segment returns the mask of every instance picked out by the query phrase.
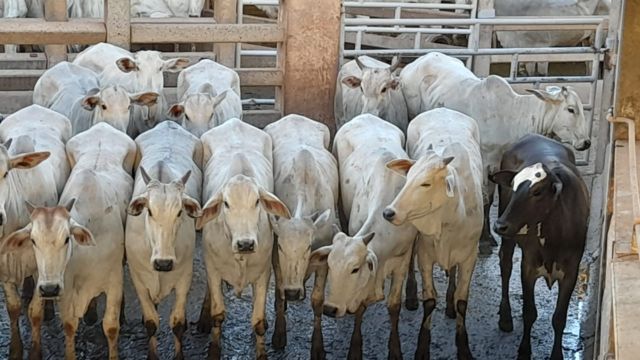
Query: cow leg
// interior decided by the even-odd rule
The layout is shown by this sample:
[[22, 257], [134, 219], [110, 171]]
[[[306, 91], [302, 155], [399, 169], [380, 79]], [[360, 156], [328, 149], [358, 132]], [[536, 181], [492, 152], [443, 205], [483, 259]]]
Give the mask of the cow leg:
[[[393, 272], [392, 279], [389, 292], [387, 305], [390, 318], [390, 333], [388, 345], [388, 359], [393, 360], [403, 360], [401, 346], [398, 328], [402, 296], [402, 287], [403, 281], [406, 275], [404, 269], [406, 269], [406, 263], [401, 265], [401, 268]], [[408, 257], [413, 257], [411, 253]]]
[[[206, 266], [207, 271], [209, 290], [205, 300], [209, 299], [208, 308], [209, 312], [208, 316], [211, 320], [212, 330], [212, 339], [208, 351], [208, 359], [212, 360], [221, 358], [221, 334], [222, 324], [225, 318], [225, 314], [224, 299], [222, 291], [222, 279], [217, 272], [213, 271], [211, 266]], [[205, 310], [203, 306], [203, 313]], [[256, 296], [254, 292], [254, 297]]]
[[458, 270], [458, 266], [453, 266], [448, 272], [449, 279], [446, 297], [446, 316], [452, 319], [456, 319], [456, 311], [454, 303], [454, 295], [456, 291], [456, 275]]
[[274, 332], [272, 336], [272, 346], [276, 349], [282, 349], [286, 346], [287, 342], [286, 315], [285, 317], [286, 305], [286, 300], [284, 296], [282, 275], [279, 263], [279, 256], [277, 246], [277, 237], [274, 241], [274, 247], [272, 253], [272, 260], [275, 277], [275, 295], [274, 304], [276, 316]]
[[[75, 343], [75, 339], [79, 321], [79, 319], [74, 317], [73, 316], [72, 312], [67, 312], [67, 316], [63, 320], [63, 324], [65, 339], [65, 360], [71, 360], [76, 359]], [[70, 314], [71, 317], [67, 318]]]
[[12, 360], [23, 360], [23, 346], [22, 344], [19, 326], [19, 319], [21, 312], [21, 304], [20, 297], [17, 290], [16, 285], [9, 283], [3, 283], [6, 304], [10, 322], [10, 328], [11, 334], [10, 338], [9, 357]]
[[[106, 292], [106, 304], [102, 327], [103, 327], [104, 334], [107, 339], [109, 352], [109, 360], [118, 360], [118, 339], [120, 328], [120, 322], [121, 308], [123, 296], [123, 272], [122, 267], [116, 267], [120, 271], [115, 271], [110, 282], [109, 281], [110, 287]], [[90, 301], [94, 302], [95, 298]]]
[[515, 246], [515, 242], [512, 238], [502, 237], [502, 241], [499, 253], [501, 276], [501, 286], [502, 295], [499, 310], [499, 327], [502, 331], [509, 332], [513, 331], [513, 323], [510, 303], [509, 292], [510, 279], [512, 271], [513, 254]]
[[412, 248], [412, 253], [410, 258], [408, 271], [407, 275], [406, 286], [405, 293], [406, 291], [405, 307], [407, 310], [414, 311], [418, 309], [417, 286], [416, 276], [415, 271], [415, 242]]
[[324, 360], [325, 358], [322, 329], [322, 320], [324, 297], [324, 292], [328, 270], [328, 266], [318, 266], [315, 274], [314, 285], [312, 293], [312, 307], [314, 314], [314, 324], [312, 337], [311, 360]]
[[431, 336], [430, 332], [431, 322], [431, 316], [436, 304], [437, 293], [433, 281], [433, 268], [435, 261], [428, 255], [433, 253], [433, 246], [429, 246], [431, 241], [422, 236], [417, 248], [418, 262], [421, 273], [423, 288], [423, 318], [419, 335], [418, 343], [415, 355], [415, 360], [425, 360], [430, 358], [430, 346]]
[[470, 285], [476, 262], [476, 256], [472, 256], [468, 259], [457, 266], [458, 275], [458, 285], [455, 291], [454, 298], [456, 306], [456, 311], [457, 315], [456, 320], [456, 336], [457, 358], [460, 360], [466, 360], [473, 359], [469, 346], [467, 330], [466, 329], [466, 314]]
[[266, 300], [269, 282], [271, 274], [270, 275], [270, 268], [263, 272], [263, 273], [253, 285], [253, 303], [252, 324], [256, 340], [256, 359], [261, 360], [266, 360], [267, 356], [265, 348], [265, 341], [264, 336], [266, 332]]
[[[191, 276], [189, 276], [182, 281], [178, 283], [175, 289], [176, 299], [170, 318], [170, 324], [174, 337], [174, 345], [175, 347], [174, 360], [180, 360], [184, 359], [182, 347], [183, 336], [187, 328], [186, 317], [187, 296], [191, 283]], [[188, 273], [192, 274], [192, 269], [190, 269]]]
[[29, 356], [30, 360], [42, 359], [41, 344], [41, 325], [43, 320], [44, 314], [44, 302], [41, 298], [39, 294], [35, 294], [30, 303], [28, 310], [28, 314], [31, 326], [32, 340], [32, 344]]
[[562, 338], [566, 323], [567, 313], [571, 297], [577, 278], [577, 272], [574, 271], [566, 275], [563, 279], [559, 281], [559, 292], [555, 311], [554, 312], [552, 320], [552, 324], [554, 329], [554, 342], [550, 360], [558, 360], [563, 359]]
[[537, 318], [537, 311], [535, 303], [535, 283], [537, 278], [535, 272], [534, 266], [527, 263], [526, 254], [523, 257], [521, 265], [521, 276], [523, 295], [523, 310], [524, 330], [522, 340], [518, 352], [518, 360], [530, 359], [531, 355], [531, 343], [530, 345], [531, 330], [534, 323]]
[[364, 314], [366, 310], [366, 306], [363, 304], [361, 304], [355, 314], [354, 325], [353, 331], [351, 339], [350, 348], [348, 354], [348, 360], [362, 360], [362, 340], [361, 327]]
[[157, 352], [157, 342], [156, 333], [159, 326], [159, 316], [155, 305], [150, 297], [149, 293], [144, 284], [144, 281], [139, 277], [135, 271], [131, 271], [130, 274], [133, 283], [137, 293], [143, 315], [143, 322], [147, 333], [148, 341], [148, 351], [147, 358], [150, 360], [155, 360], [159, 359]]

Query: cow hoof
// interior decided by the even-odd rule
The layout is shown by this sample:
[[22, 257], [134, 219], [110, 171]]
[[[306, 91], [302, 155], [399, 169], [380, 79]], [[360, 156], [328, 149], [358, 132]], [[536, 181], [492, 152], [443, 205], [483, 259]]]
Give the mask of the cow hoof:
[[147, 359], [150, 360], [159, 360], [159, 358], [156, 352], [149, 350], [148, 352]]
[[513, 322], [511, 317], [504, 319], [501, 317], [499, 321], [499, 327], [501, 331], [506, 332], [512, 332], [513, 330]]
[[[41, 351], [35, 350], [34, 350], [30, 352], [29, 356], [29, 360], [41, 360], [42, 358], [42, 356]], [[22, 356], [16, 359], [18, 359], [22, 360]], [[14, 358], [9, 358], [12, 359]]]
[[256, 355], [256, 360], [268, 360], [268, 356], [267, 356], [266, 352], [264, 352], [258, 355]]
[[175, 354], [174, 359], [175, 360], [184, 360], [184, 356], [182, 351], [179, 351], [179, 352]]
[[211, 344], [210, 345], [208, 351], [208, 360], [219, 360], [221, 356], [221, 350], [219, 346], [213, 344], [213, 343]]
[[460, 360], [473, 360], [473, 357], [468, 347], [465, 349], [459, 349], [457, 353], [457, 359]]
[[418, 309], [419, 305], [419, 302], [417, 298], [413, 298], [411, 299], [407, 298], [405, 301], [405, 308], [410, 311], [414, 311]]
[[531, 356], [531, 354], [530, 350], [528, 351], [524, 351], [521, 349], [519, 349], [518, 354], [518, 360], [530, 360]]
[[314, 349], [312, 348], [310, 359], [313, 360], [325, 360], [326, 356], [326, 354], [323, 348], [319, 349]]
[[388, 360], [403, 360], [403, 357], [401, 352], [398, 348], [398, 350], [392, 351], [390, 349], [389, 353]]
[[272, 337], [272, 347], [276, 349], [282, 349], [286, 347], [287, 341], [286, 333], [285, 331], [284, 335], [278, 334], [275, 331]]

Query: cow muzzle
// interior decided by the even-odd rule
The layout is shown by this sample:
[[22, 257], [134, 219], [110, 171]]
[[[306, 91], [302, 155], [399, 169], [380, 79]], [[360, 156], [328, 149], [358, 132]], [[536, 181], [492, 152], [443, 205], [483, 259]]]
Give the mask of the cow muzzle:
[[502, 219], [498, 219], [495, 223], [494, 226], [494, 230], [498, 235], [503, 236], [507, 235], [505, 236], [513, 235], [511, 230], [512, 226], [506, 222], [501, 220]]
[[586, 140], [578, 141], [576, 142], [574, 146], [575, 149], [579, 151], [583, 151], [589, 149], [591, 145], [591, 143], [590, 139], [584, 139]]
[[61, 286], [58, 284], [53, 283], [50, 283], [46, 284], [40, 284], [39, 289], [41, 297], [46, 298], [55, 298], [59, 296], [61, 292]]
[[170, 259], [157, 259], [153, 261], [153, 266], [156, 271], [163, 272], [168, 272], [173, 270], [174, 265], [174, 261]]
[[256, 249], [256, 241], [252, 239], [241, 239], [243, 240], [238, 240], [237, 245], [237, 252], [240, 253], [254, 253]]

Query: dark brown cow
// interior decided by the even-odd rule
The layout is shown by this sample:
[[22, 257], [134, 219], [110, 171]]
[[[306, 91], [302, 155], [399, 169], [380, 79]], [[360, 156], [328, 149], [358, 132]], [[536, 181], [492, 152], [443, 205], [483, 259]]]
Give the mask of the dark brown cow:
[[568, 307], [578, 274], [579, 264], [584, 250], [589, 212], [589, 197], [587, 189], [577, 170], [573, 153], [560, 143], [538, 135], [527, 135], [509, 149], [502, 158], [501, 170], [491, 176], [491, 180], [500, 186], [499, 217], [493, 228], [502, 238], [500, 253], [500, 262], [502, 281], [502, 296], [499, 327], [504, 331], [512, 331], [513, 327], [509, 299], [509, 283], [512, 267], [512, 257], [516, 241], [522, 249], [521, 275], [523, 294], [524, 333], [519, 350], [519, 359], [529, 359], [531, 355], [530, 333], [537, 316], [534, 295], [535, 283], [539, 277], [545, 277], [549, 288], [558, 280], [559, 293], [552, 321], [555, 334], [551, 359], [562, 359], [562, 336], [565, 327]]

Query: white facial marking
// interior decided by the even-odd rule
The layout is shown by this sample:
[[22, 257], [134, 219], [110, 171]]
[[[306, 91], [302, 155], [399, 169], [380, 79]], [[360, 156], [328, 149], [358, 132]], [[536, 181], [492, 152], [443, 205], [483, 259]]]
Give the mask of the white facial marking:
[[520, 235], [527, 235], [528, 233], [528, 226], [526, 223], [519, 231], [517, 234]]
[[544, 170], [541, 163], [537, 163], [523, 169], [514, 177], [513, 182], [513, 191], [515, 192], [522, 183], [528, 180], [530, 181], [530, 187], [546, 178], [547, 174]]

